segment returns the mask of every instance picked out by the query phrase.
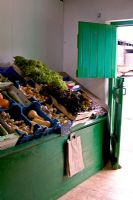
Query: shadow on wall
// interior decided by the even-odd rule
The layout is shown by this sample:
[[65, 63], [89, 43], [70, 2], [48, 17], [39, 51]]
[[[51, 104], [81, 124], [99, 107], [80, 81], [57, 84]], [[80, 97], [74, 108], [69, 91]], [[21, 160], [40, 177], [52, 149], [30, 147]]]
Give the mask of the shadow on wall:
[[82, 78], [76, 80], [81, 83], [83, 85], [91, 92], [96, 96], [107, 104], [108, 102], [108, 79], [103, 79], [87, 78], [84, 79]]

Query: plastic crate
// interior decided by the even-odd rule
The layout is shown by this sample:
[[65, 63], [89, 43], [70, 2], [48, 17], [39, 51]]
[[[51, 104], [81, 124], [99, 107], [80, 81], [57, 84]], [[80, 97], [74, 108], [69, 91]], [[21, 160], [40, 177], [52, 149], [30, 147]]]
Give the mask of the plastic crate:
[[[25, 124], [30, 126], [32, 125], [30, 121], [23, 115], [22, 111], [22, 107], [20, 105], [13, 102], [9, 109], [3, 110], [1, 108], [0, 113], [1, 114], [3, 112], [10, 113], [8, 114], [12, 117], [10, 118], [13, 119], [16, 121], [22, 120], [26, 123]], [[6, 130], [10, 133], [11, 133], [13, 132], [11, 128], [9, 126], [3, 119], [4, 118], [0, 117], [0, 122]]]
[[48, 116], [48, 115], [44, 113], [41, 109], [41, 103], [37, 102], [39, 101], [34, 101], [28, 106], [24, 106], [22, 109], [23, 114], [28, 118], [28, 112], [31, 110], [35, 110], [39, 116], [40, 116], [45, 120], [49, 121], [51, 123], [51, 127], [54, 127], [57, 123], [59, 125], [60, 124], [58, 120], [56, 119], [52, 119], [49, 117]]
[[33, 140], [39, 138], [43, 136], [47, 136], [47, 135], [55, 133], [57, 134], [61, 133], [61, 126], [58, 120], [54, 119], [55, 120], [50, 119], [41, 109], [41, 104], [39, 102], [35, 101], [33, 102], [28, 106], [24, 106], [22, 107], [22, 111], [23, 115], [27, 118], [28, 121], [28, 115], [27, 115], [30, 110], [35, 110], [39, 116], [40, 116], [46, 120], [50, 121], [51, 125], [51, 127], [50, 128], [46, 127], [36, 124], [34, 130], [34, 134], [32, 135], [27, 135], [22, 133], [24, 132], [19, 132], [21, 135], [17, 143], [17, 145]]
[[25, 79], [19, 74], [16, 72], [12, 66], [8, 66], [10, 67], [0, 67], [0, 73], [4, 76], [8, 78], [9, 80], [15, 84], [16, 81], [18, 81], [22, 84], [25, 83]]
[[41, 105], [38, 101], [34, 101], [29, 105], [31, 106], [23, 107], [23, 113], [28, 119], [28, 112], [31, 110], [35, 110], [39, 116], [43, 118], [45, 120], [49, 121], [51, 123], [51, 127], [50, 128], [46, 128], [46, 129], [43, 135], [46, 135], [54, 133], [60, 133], [61, 129], [61, 125], [57, 119], [52, 119], [47, 116], [48, 115], [44, 113], [41, 109]]

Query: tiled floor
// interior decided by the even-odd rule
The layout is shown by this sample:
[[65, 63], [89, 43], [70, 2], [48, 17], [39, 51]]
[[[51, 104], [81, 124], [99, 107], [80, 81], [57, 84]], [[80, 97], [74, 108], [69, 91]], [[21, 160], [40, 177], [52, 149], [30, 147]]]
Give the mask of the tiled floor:
[[132, 152], [128, 152], [123, 150], [122, 155], [121, 162], [122, 168], [118, 170], [111, 170], [109, 166], [95, 175], [90, 178], [86, 181], [79, 185], [59, 199], [60, 200], [133, 200], [133, 169]]
[[[76, 187], [72, 190], [57, 200], [133, 200], [133, 108], [132, 104], [133, 100], [133, 96], [131, 92], [131, 89], [133, 80], [129, 79], [131, 80], [126, 81], [131, 83], [130, 88], [128, 86], [128, 92], [130, 91], [130, 95], [128, 94], [127, 95], [124, 99], [124, 106], [123, 111], [124, 111], [122, 132], [121, 137], [121, 146], [120, 163], [122, 167], [121, 169], [117, 170], [112, 170], [109, 165], [104, 169], [81, 184]], [[128, 104], [128, 109], [127, 107]]]

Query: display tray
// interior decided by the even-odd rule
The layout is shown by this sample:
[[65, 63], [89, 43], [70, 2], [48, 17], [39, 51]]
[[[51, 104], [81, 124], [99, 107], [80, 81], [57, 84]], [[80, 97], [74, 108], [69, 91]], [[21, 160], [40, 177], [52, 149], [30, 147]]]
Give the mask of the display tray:
[[[34, 101], [28, 106], [26, 106], [22, 107], [22, 111], [25, 116], [30, 120], [31, 120], [28, 116], [29, 111], [32, 110], [36, 111], [36, 112], [38, 115], [39, 116], [46, 121], [48, 121], [50, 124], [50, 126], [48, 126], [48, 129], [54, 132], [56, 132], [56, 128], [59, 129], [60, 129], [60, 124], [58, 120], [49, 118], [43, 111], [41, 108], [41, 104], [39, 102], [35, 101]], [[47, 125], [43, 125], [41, 126], [45, 126]]]
[[16, 71], [13, 66], [8, 66], [10, 67], [0, 67], [0, 73], [5, 77], [9, 79], [7, 80], [9, 80], [15, 84], [17, 85], [17, 81], [19, 80], [19, 81], [22, 85], [25, 81], [25, 79], [17, 72]]
[[[33, 129], [31, 128], [32, 124], [26, 117], [22, 112], [22, 108], [21, 105], [17, 104], [13, 102], [9, 108], [10, 109], [2, 110], [1, 108], [0, 113], [0, 122], [6, 130], [10, 133], [14, 132], [14, 130], [19, 129], [24, 131], [25, 130], [26, 132], [26, 126], [30, 128]], [[30, 131], [29, 129], [28, 131]], [[29, 134], [31, 134], [30, 132]]]

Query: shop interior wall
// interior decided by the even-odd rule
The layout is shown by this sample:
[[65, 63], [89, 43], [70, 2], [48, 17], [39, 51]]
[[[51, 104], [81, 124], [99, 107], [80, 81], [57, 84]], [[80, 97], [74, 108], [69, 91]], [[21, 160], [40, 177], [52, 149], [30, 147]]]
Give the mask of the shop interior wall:
[[[64, 0], [64, 54], [63, 69], [73, 76], [75, 76], [76, 72], [77, 64], [77, 39], [78, 21], [89, 21], [102, 23], [110, 20], [131, 19], [133, 18], [133, 14], [132, 10], [133, 6], [133, 1], [131, 0], [92, 0], [94, 1], [88, 0]], [[79, 79], [79, 81], [83, 84], [91, 91], [100, 98], [105, 101], [107, 100], [108, 88], [108, 83], [107, 79]], [[98, 16], [100, 16], [101, 15], [100, 19]]]
[[62, 71], [63, 55], [63, 2], [56, 0], [22, 0], [24, 1], [18, 0], [1, 0], [0, 3], [0, 65], [8, 65], [12, 60], [13, 56], [19, 55], [24, 56], [30, 58], [40, 59], [49, 66], [55, 70]]

